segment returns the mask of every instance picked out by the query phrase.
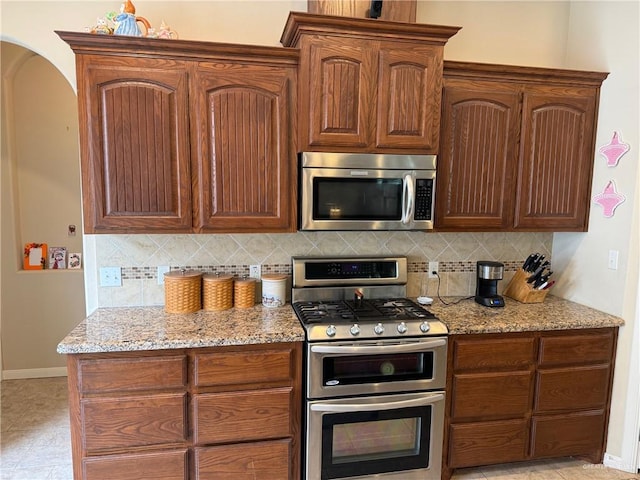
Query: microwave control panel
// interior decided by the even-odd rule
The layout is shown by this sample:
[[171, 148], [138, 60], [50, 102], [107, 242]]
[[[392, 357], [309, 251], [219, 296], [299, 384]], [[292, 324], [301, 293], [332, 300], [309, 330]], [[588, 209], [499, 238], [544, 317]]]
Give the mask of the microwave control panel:
[[416, 179], [415, 206], [414, 220], [431, 220], [432, 206], [433, 179]]

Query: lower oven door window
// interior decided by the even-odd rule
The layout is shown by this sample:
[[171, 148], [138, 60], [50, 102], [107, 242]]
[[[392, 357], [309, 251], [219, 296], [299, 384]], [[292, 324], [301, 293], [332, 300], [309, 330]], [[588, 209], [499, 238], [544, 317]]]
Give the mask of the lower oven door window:
[[395, 475], [402, 474], [404, 478], [413, 478], [410, 473], [418, 478], [429, 478], [428, 471], [436, 471], [439, 476], [444, 410], [444, 394], [440, 392], [420, 394], [394, 395], [385, 396], [310, 402], [309, 407], [307, 478], [326, 480], [347, 478], [370, 475]]

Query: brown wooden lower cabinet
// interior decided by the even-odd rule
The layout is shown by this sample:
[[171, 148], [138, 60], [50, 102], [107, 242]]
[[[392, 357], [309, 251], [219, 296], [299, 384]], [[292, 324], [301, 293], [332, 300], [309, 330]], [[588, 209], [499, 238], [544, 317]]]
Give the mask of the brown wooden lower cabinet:
[[456, 335], [450, 336], [448, 370], [449, 403], [447, 407], [445, 434], [443, 479], [448, 480], [456, 468], [470, 467], [543, 458], [578, 456], [596, 463], [601, 462], [605, 450], [618, 328], [593, 329], [496, 334]]
[[[74, 480], [187, 480], [192, 479], [241, 480], [246, 479], [299, 480], [300, 474], [302, 343], [232, 346], [196, 349], [68, 355], [69, 394]], [[226, 367], [238, 375], [225, 372]]]
[[130, 480], [188, 480], [188, 450], [184, 448], [179, 450], [147, 453], [113, 455], [85, 458], [82, 463], [82, 477], [87, 480], [103, 480], [107, 479]]
[[254, 480], [258, 479], [281, 480], [286, 480], [293, 477], [291, 469], [293, 464], [291, 456], [292, 450], [290, 440], [276, 440], [278, 441], [256, 442], [242, 444], [195, 448], [195, 480], [215, 479], [226, 480]]

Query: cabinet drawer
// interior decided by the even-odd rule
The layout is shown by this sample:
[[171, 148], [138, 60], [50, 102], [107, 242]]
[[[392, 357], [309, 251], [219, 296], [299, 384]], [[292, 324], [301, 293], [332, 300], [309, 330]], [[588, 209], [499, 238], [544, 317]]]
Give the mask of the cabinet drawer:
[[453, 390], [452, 395], [453, 399], [451, 416], [455, 419], [478, 417], [505, 418], [524, 415], [528, 412], [531, 399], [530, 395], [533, 376], [532, 372], [512, 372], [477, 374], [455, 374], [453, 380]]
[[535, 361], [535, 341], [533, 337], [524, 337], [522, 338], [505, 339], [505, 338], [476, 340], [472, 339], [459, 339], [455, 341], [454, 360], [454, 367], [455, 371], [470, 369], [491, 369], [495, 368], [508, 369], [525, 369]]
[[578, 334], [566, 336], [541, 337], [540, 342], [540, 347], [539, 362], [540, 366], [573, 364], [580, 363], [606, 363], [611, 362], [613, 350], [614, 336], [612, 330], [604, 330], [606, 331], [590, 334]]
[[146, 453], [83, 458], [82, 467], [84, 480], [103, 480], [107, 479], [130, 480], [188, 480], [188, 470], [187, 449], [179, 449], [181, 450]]
[[537, 388], [534, 408], [537, 412], [599, 408], [606, 405], [609, 385], [610, 366], [606, 365], [594, 365], [596, 366], [565, 368], [539, 371], [537, 375]]
[[193, 400], [194, 418], [194, 442], [201, 445], [237, 441], [242, 441], [285, 437], [290, 434], [290, 406], [292, 389], [288, 387], [275, 389], [222, 393], [216, 393], [195, 395]]
[[461, 424], [450, 426], [449, 455], [449, 467], [458, 468], [523, 460], [526, 452], [528, 432], [527, 427], [527, 420], [516, 420]]
[[569, 456], [574, 455], [584, 455], [599, 451], [603, 446], [605, 431], [605, 414], [603, 410], [575, 414], [538, 417], [534, 416], [532, 420], [532, 454], [534, 458]]
[[145, 390], [175, 388], [183, 388], [186, 384], [186, 358], [183, 354], [175, 356], [126, 358], [112, 359], [83, 359], [78, 362], [78, 373], [80, 388], [82, 393], [100, 392]]
[[93, 398], [81, 400], [82, 434], [85, 449], [89, 452], [94, 452], [107, 449], [175, 443], [186, 441], [185, 424], [186, 394], [160, 394], [156, 395], [134, 396], [123, 398]]
[[291, 440], [286, 440], [249, 443], [238, 445], [228, 445], [195, 449], [195, 460], [196, 480], [215, 479], [252, 480], [258, 479], [285, 480], [292, 478], [290, 467], [293, 463], [291, 456]]
[[270, 350], [253, 350], [249, 353], [236, 351], [215, 353], [197, 354], [194, 359], [194, 366], [195, 384], [200, 387], [205, 386], [274, 382], [287, 382], [291, 377], [292, 349], [272, 349]]

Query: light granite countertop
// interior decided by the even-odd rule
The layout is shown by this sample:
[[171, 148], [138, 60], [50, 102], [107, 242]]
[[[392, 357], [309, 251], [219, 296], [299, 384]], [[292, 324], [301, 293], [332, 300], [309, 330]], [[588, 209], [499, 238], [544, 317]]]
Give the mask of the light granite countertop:
[[[304, 331], [290, 305], [278, 308], [267, 308], [259, 304], [249, 309], [231, 309], [218, 312], [200, 311], [188, 314], [170, 314], [165, 312], [163, 307], [132, 307], [100, 308], [87, 317], [59, 343], [57, 353], [68, 354], [171, 349], [304, 341], [305, 337]], [[620, 326], [624, 324], [621, 318], [576, 303], [548, 295], [543, 303], [526, 304], [507, 298], [505, 308], [482, 307], [471, 299], [450, 298], [435, 299], [433, 305], [426, 307], [446, 324], [451, 334], [471, 334], [595, 328]]]
[[[589, 307], [554, 296], [548, 295], [542, 303], [531, 303], [527, 304], [505, 297], [505, 307], [485, 307], [475, 302], [473, 298], [452, 298], [434, 299], [433, 305], [425, 307], [447, 325], [450, 334], [466, 334], [497, 333], [595, 328], [622, 326], [625, 322], [620, 318]], [[445, 305], [443, 301], [449, 304]]]
[[163, 306], [153, 307], [121, 307], [97, 309], [68, 334], [58, 345], [57, 352], [65, 354], [171, 349], [304, 341], [305, 337], [304, 331], [290, 305], [277, 308], [268, 308], [259, 304], [251, 308], [233, 309], [215, 312], [202, 310], [194, 313], [180, 314], [165, 313]]

